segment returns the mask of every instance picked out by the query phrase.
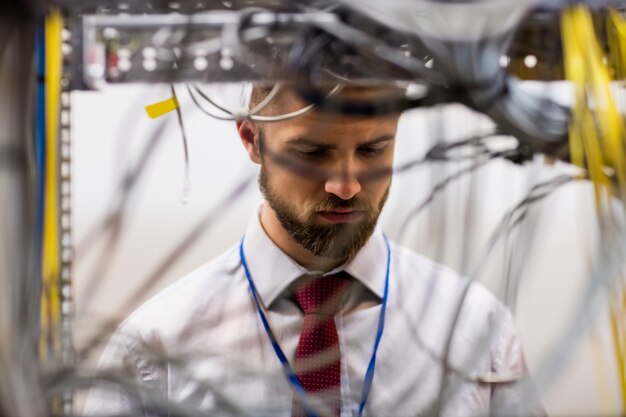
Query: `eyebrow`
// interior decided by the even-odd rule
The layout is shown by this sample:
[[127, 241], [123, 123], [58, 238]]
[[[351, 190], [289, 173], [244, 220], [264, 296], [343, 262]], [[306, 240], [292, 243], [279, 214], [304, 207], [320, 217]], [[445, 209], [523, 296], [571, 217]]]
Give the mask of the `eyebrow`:
[[[296, 138], [292, 139], [287, 142], [288, 145], [301, 145], [314, 147], [326, 150], [332, 150], [337, 148], [337, 146], [318, 142], [309, 138], [301, 137]], [[366, 146], [373, 146], [382, 143], [394, 140], [395, 136], [393, 135], [384, 135], [364, 143], [359, 144], [359, 147]]]

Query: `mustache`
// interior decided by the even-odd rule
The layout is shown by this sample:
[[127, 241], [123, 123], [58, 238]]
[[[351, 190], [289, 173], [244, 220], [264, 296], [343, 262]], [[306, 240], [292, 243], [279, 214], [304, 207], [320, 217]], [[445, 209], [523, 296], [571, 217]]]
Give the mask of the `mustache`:
[[349, 209], [359, 211], [371, 211], [375, 209], [370, 203], [359, 198], [353, 198], [349, 200], [345, 200], [331, 194], [322, 200], [310, 203], [307, 208], [309, 212], [332, 211], [339, 209]]

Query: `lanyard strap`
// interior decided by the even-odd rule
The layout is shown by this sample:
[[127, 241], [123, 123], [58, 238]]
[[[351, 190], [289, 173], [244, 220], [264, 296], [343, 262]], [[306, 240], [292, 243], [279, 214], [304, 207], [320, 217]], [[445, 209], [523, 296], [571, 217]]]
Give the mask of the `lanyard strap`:
[[[242, 238], [239, 249], [241, 262], [260, 318], [267, 335], [276, 354], [283, 368], [284, 373], [291, 384], [302, 403], [308, 417], [318, 417], [317, 413], [311, 405], [307, 395], [299, 379], [293, 370], [272, 331], [260, 303], [255, 286], [252, 280], [243, 249], [244, 238]], [[366, 371], [362, 389], [361, 401], [359, 406], [358, 417], [362, 417], [364, 410], [374, 377], [377, 352], [383, 334], [388, 294], [391, 251], [387, 237], [383, 235], [387, 250], [387, 258], [386, 267], [385, 284], [375, 342], [373, 352]]]

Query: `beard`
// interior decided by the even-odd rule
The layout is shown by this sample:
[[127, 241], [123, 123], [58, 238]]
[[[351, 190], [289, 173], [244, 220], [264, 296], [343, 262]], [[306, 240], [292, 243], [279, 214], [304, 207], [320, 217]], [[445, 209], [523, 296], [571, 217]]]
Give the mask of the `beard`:
[[[294, 207], [274, 190], [270, 183], [264, 164], [262, 164], [259, 179], [260, 189], [266, 201], [276, 214], [281, 225], [297, 243], [316, 256], [334, 260], [338, 264], [343, 264], [353, 259], [372, 234], [378, 221], [379, 216], [388, 196], [390, 185], [388, 185], [382, 198], [378, 205], [373, 205], [366, 201], [356, 197], [349, 200], [344, 200], [333, 194], [328, 194], [324, 199], [310, 203], [300, 209]], [[348, 208], [365, 212], [365, 218], [359, 221], [347, 223], [325, 224], [316, 223], [317, 213], [321, 211], [331, 211], [342, 208]]]

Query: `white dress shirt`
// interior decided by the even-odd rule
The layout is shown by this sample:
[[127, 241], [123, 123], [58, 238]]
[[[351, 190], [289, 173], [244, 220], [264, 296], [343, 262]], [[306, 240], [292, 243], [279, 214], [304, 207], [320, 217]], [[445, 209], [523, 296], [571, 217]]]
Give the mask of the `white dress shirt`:
[[[544, 414], [531, 388], [526, 394], [520, 383], [488, 384], [476, 382], [476, 378], [524, 379], [526, 372], [524, 358], [509, 311], [483, 287], [401, 246], [390, 243], [391, 256], [388, 299], [384, 332], [379, 347], [373, 381], [364, 416], [414, 416], [423, 415], [466, 416]], [[122, 323], [102, 355], [98, 369], [128, 369], [143, 386], [143, 404], [168, 401], [172, 410], [200, 410], [209, 415], [291, 416], [292, 391], [259, 317], [242, 265], [237, 244], [220, 256], [187, 275], [148, 301]], [[364, 376], [373, 352], [385, 282], [387, 249], [382, 232], [378, 228], [352, 261], [328, 273], [344, 270], [354, 278], [336, 322], [341, 352], [341, 417], [357, 416]], [[243, 246], [250, 273], [271, 328], [287, 358], [293, 361], [304, 315], [291, 298], [291, 286], [299, 277], [316, 272], [308, 271], [280, 250], [264, 232], [257, 213], [252, 219], [245, 234]], [[132, 385], [101, 384], [91, 390], [85, 410], [87, 414], [132, 413], [145, 406], [133, 398]], [[454, 320], [464, 289], [468, 289], [455, 325]], [[453, 335], [445, 362], [447, 340], [449, 333]]]

